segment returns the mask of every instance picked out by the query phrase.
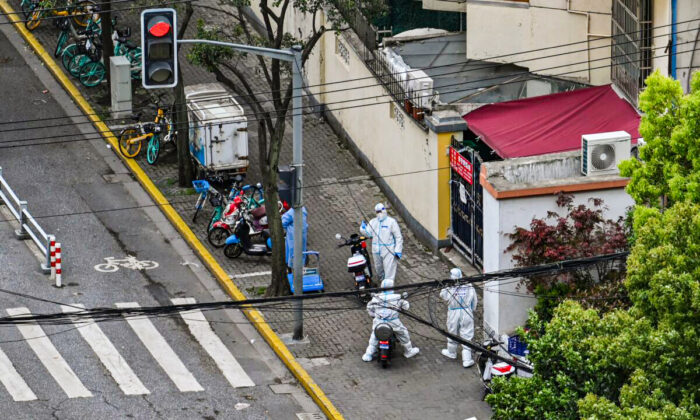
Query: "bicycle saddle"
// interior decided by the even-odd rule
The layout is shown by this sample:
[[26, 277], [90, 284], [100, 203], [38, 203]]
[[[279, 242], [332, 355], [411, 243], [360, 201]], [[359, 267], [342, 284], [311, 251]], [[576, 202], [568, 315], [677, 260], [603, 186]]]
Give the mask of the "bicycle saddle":
[[134, 43], [125, 39], [124, 41], [119, 40], [121, 41], [119, 42], [125, 42], [126, 47], [129, 49], [136, 49], [137, 47], [138, 46]]

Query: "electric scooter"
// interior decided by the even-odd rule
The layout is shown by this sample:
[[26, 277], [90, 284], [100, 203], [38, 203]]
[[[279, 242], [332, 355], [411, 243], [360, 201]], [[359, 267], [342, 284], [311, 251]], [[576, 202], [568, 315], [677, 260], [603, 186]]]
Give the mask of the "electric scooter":
[[252, 244], [250, 237], [250, 226], [246, 218], [241, 215], [235, 222], [233, 228], [233, 234], [226, 239], [224, 249], [224, 255], [233, 259], [238, 257], [243, 253], [249, 255], [260, 256], [271, 255], [272, 248], [272, 244], [269, 231], [265, 230], [261, 233], [264, 243], [262, 244]]
[[[350, 246], [351, 256], [347, 261], [347, 266], [348, 272], [352, 273], [355, 283], [356, 290], [360, 291], [374, 287], [373, 281], [373, 275], [370, 257], [367, 248], [366, 238], [357, 234], [353, 234], [347, 239], [343, 237], [338, 233], [335, 238], [344, 242], [337, 247]], [[367, 303], [372, 298], [371, 293], [363, 292], [357, 295], [363, 303]]]

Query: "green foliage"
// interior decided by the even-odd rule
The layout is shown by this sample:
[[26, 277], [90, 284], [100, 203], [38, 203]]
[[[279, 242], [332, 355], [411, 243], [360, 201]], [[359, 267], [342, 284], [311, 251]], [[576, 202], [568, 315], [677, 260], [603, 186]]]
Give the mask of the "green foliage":
[[[628, 260], [626, 286], [632, 305], [629, 310], [616, 310], [601, 317], [593, 310], [584, 310], [578, 303], [564, 302], [554, 310], [554, 317], [545, 326], [536, 315], [530, 322], [539, 336], [526, 336], [535, 370], [533, 378], [494, 382], [495, 394], [488, 397], [497, 418], [670, 419], [700, 419], [700, 213], [700, 202], [696, 185], [700, 176], [699, 146], [700, 126], [700, 75], [693, 79], [693, 94], [684, 97], [677, 82], [654, 73], [647, 81], [648, 87], [641, 97], [641, 107], [646, 112], [640, 130], [649, 143], [640, 150], [642, 161], [630, 160], [621, 165], [623, 173], [632, 179], [628, 189], [637, 202], [632, 219], [635, 239]], [[670, 197], [669, 206], [663, 212], [658, 208], [660, 199]]]
[[[232, 48], [201, 44], [194, 44], [187, 55], [187, 59], [192, 63], [203, 67], [211, 72], [215, 70], [218, 64], [231, 58], [236, 54]], [[202, 39], [218, 41], [223, 41], [225, 38], [224, 34], [220, 28], [206, 24], [200, 18], [197, 22], [197, 39]]]
[[646, 79], [647, 87], [640, 97], [640, 107], [644, 114], [640, 127], [640, 133], [646, 143], [639, 151], [641, 161], [633, 158], [620, 164], [621, 174], [631, 178], [627, 190], [637, 203], [658, 207], [662, 199], [666, 197], [674, 201], [681, 201], [688, 199], [694, 202], [700, 202], [700, 138], [700, 73], [696, 73], [693, 78], [691, 95], [684, 96], [679, 82], [663, 76], [657, 71]]

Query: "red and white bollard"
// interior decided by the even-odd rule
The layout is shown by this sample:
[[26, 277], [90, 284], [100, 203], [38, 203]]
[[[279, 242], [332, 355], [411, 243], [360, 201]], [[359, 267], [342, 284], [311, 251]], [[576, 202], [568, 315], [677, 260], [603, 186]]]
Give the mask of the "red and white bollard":
[[56, 280], [55, 286], [60, 288], [62, 285], [62, 281], [61, 277], [62, 273], [61, 266], [61, 244], [56, 242], [55, 247], [55, 282]]
[[55, 256], [56, 248], [56, 244], [55, 240], [52, 236], [51, 238], [50, 245], [50, 278], [51, 280], [55, 279], [56, 275], [56, 254]]

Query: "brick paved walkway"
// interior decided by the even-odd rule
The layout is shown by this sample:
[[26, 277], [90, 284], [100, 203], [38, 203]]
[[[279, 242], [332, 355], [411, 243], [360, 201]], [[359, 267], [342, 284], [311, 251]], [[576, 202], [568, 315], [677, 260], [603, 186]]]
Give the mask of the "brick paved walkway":
[[[291, 351], [308, 369], [314, 379], [347, 419], [382, 418], [395, 419], [422, 418], [463, 419], [475, 416], [481, 420], [491, 416], [489, 406], [480, 400], [481, 386], [475, 369], [463, 370], [459, 361], [446, 360], [440, 353], [445, 340], [429, 328], [404, 318], [415, 345], [421, 348], [421, 353], [409, 361], [398, 355], [391, 369], [383, 370], [375, 363], [363, 363], [360, 357], [366, 347], [372, 321], [357, 301], [345, 299], [341, 301], [307, 303], [308, 307], [327, 305], [341, 306], [347, 309], [329, 312], [307, 311], [304, 327], [311, 343], [290, 346]], [[304, 132], [305, 183], [316, 187], [305, 189], [305, 203], [309, 213], [309, 230], [308, 249], [321, 251], [321, 270], [327, 291], [348, 290], [353, 286], [345, 267], [349, 249], [336, 247], [335, 233], [348, 234], [357, 230], [363, 213], [369, 217], [376, 202], [386, 202], [386, 198], [327, 124], [314, 115], [304, 115]], [[177, 188], [176, 154], [169, 146], [162, 151], [162, 158], [155, 167], [145, 163], [145, 152], [138, 158], [142, 167], [180, 213], [203, 243], [209, 247], [206, 237], [207, 206], [195, 225], [191, 223], [195, 197], [190, 189]], [[421, 245], [398, 217], [404, 235], [405, 248], [397, 277], [398, 285], [448, 277], [449, 267]], [[243, 292], [254, 297], [255, 289], [269, 284], [267, 276], [234, 277], [269, 270], [268, 259], [245, 256], [230, 261], [221, 250], [209, 249]], [[445, 306], [438, 301], [436, 291], [419, 293], [411, 299], [411, 310], [421, 317], [430, 318], [431, 314], [439, 325], [444, 326]], [[265, 318], [278, 333], [290, 333], [292, 328], [292, 312], [263, 310]], [[215, 81], [212, 74], [181, 59], [185, 83], [191, 84]], [[249, 126], [251, 167], [247, 180], [252, 183], [260, 179], [257, 148], [256, 123]], [[52, 25], [44, 23], [35, 33], [49, 51], [53, 51], [58, 31]], [[104, 103], [100, 104], [103, 88], [80, 89], [100, 109], [104, 109]], [[288, 128], [280, 164], [291, 162], [291, 129]], [[238, 64], [247, 74], [256, 75], [253, 57], [243, 57]], [[139, 32], [134, 12], [129, 16], [120, 16], [120, 25], [130, 22], [135, 41]], [[203, 9], [196, 9], [187, 34], [192, 38], [198, 18], [203, 17]], [[253, 78], [253, 91], [266, 91], [270, 89], [259, 79]], [[134, 106], [144, 103], [143, 90], [137, 87]], [[211, 11], [206, 11], [207, 19], [211, 21]], [[477, 328], [477, 339], [482, 332]]]

